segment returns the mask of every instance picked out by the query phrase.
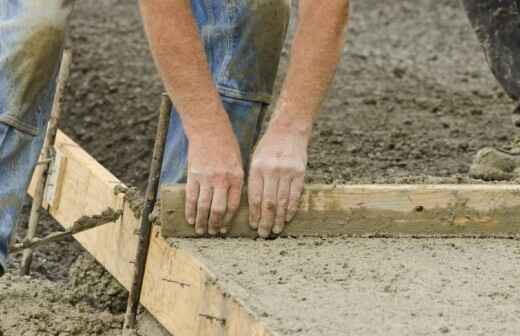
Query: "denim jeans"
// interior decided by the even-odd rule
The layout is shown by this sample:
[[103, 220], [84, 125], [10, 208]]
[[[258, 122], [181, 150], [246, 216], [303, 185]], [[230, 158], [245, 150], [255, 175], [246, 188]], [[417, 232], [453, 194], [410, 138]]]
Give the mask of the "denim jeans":
[[[25, 194], [42, 145], [54, 93], [55, 79], [59, 66], [68, 17], [73, 9], [74, 0], [0, 0], [0, 276], [6, 268], [8, 243], [25, 198]], [[192, 0], [192, 8], [213, 78], [240, 145], [244, 162], [247, 166], [252, 148], [256, 140], [266, 106], [270, 103], [279, 61], [288, 25], [290, 5], [288, 0]], [[161, 180], [161, 184], [172, 184], [186, 181], [188, 144], [179, 115], [174, 106], [169, 128]]]

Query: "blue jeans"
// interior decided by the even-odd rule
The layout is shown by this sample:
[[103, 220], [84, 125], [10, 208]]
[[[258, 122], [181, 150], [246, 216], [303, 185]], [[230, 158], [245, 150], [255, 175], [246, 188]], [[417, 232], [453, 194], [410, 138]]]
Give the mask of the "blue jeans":
[[[26, 191], [42, 146], [46, 123], [49, 117], [65, 32], [67, 19], [73, 8], [74, 0], [10, 0], [0, 2], [0, 276], [6, 268], [8, 243], [25, 198]], [[274, 82], [289, 20], [289, 0], [192, 0], [192, 8], [214, 80], [240, 145], [245, 166], [249, 161], [249, 157], [258, 134], [266, 107], [271, 101]], [[164, 185], [185, 182], [186, 176], [188, 144], [178, 112], [173, 108], [168, 134], [161, 181]]]

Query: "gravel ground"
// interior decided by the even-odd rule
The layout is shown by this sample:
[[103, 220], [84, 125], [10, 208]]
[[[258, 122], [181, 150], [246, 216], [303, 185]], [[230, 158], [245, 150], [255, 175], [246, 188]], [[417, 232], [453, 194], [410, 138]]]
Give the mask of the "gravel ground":
[[[467, 175], [471, 158], [478, 149], [489, 145], [507, 148], [517, 135], [508, 119], [514, 105], [496, 84], [489, 71], [476, 39], [458, 2], [453, 0], [399, 0], [388, 2], [366, 0], [353, 1], [349, 40], [336, 80], [314, 129], [309, 158], [308, 183], [352, 183], [471, 182]], [[65, 112], [61, 127], [106, 167], [126, 183], [143, 188], [152, 147], [157, 109], [162, 89], [148, 51], [135, 2], [118, 0], [80, 1], [71, 23], [68, 45], [74, 50], [74, 61], [70, 83], [66, 93]], [[0, 334], [10, 335], [112, 335], [121, 324], [125, 293], [102, 268], [89, 258], [77, 243], [71, 240], [40, 249], [36, 254], [32, 278], [22, 278], [15, 275], [19, 256], [14, 256], [10, 275], [0, 280]], [[476, 248], [472, 248], [450, 262], [457, 264], [457, 269], [446, 268], [445, 278], [457, 284], [463, 272], [464, 262]], [[493, 268], [489, 266], [473, 273], [484, 272], [483, 279], [511, 277], [506, 268]], [[492, 241], [485, 253], [492, 260], [497, 260], [504, 241]], [[375, 240], [369, 244], [382, 246], [389, 251], [399, 251], [401, 245]], [[475, 311], [476, 319], [489, 321], [489, 333], [503, 334], [495, 321], [486, 320]], [[59, 228], [51, 219], [44, 218], [40, 234]], [[453, 305], [472, 305], [471, 298], [461, 295], [454, 298]], [[406, 322], [404, 315], [385, 315], [394, 326]], [[514, 304], [517, 299], [512, 290], [500, 302]], [[444, 251], [444, 243], [431, 242], [429, 249]], [[434, 295], [434, 281], [430, 287], [427, 278], [423, 277], [428, 295]], [[18, 233], [23, 234], [26, 223], [24, 218]], [[282, 69], [288, 64], [285, 50]]]

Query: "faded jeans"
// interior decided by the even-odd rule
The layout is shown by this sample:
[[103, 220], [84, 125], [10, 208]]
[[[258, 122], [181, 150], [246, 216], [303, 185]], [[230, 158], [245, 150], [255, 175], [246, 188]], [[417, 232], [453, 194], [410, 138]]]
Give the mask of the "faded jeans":
[[[41, 149], [54, 94], [55, 78], [59, 68], [67, 22], [74, 5], [74, 0], [0, 0], [0, 276], [6, 268], [8, 244], [24, 201], [27, 188]], [[192, 0], [192, 8], [214, 80], [239, 142], [245, 166], [248, 160], [259, 131], [266, 106], [271, 102], [274, 83], [288, 24], [290, 7], [288, 0]], [[179, 115], [174, 106], [170, 123], [161, 178], [161, 184], [185, 183], [186, 177], [188, 144]]]

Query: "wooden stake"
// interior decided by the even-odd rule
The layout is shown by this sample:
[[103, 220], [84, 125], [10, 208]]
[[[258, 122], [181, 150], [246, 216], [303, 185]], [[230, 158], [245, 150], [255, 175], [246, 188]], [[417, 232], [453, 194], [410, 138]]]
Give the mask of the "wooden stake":
[[[43, 201], [47, 176], [49, 170], [50, 162], [58, 128], [58, 124], [61, 114], [61, 103], [68, 78], [70, 73], [71, 55], [70, 51], [64, 51], [57, 80], [57, 85], [51, 114], [42, 150], [41, 158], [44, 163], [38, 164], [35, 170], [34, 177], [37, 181], [37, 184], [30, 213], [28, 228], [27, 234], [25, 240], [30, 241], [35, 237], [39, 219], [40, 211]], [[32, 250], [28, 249], [24, 251], [20, 271], [21, 275], [28, 275], [30, 271], [30, 267], [32, 262]]]

